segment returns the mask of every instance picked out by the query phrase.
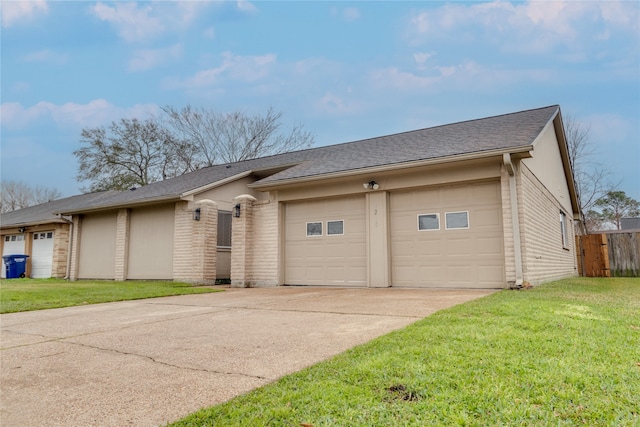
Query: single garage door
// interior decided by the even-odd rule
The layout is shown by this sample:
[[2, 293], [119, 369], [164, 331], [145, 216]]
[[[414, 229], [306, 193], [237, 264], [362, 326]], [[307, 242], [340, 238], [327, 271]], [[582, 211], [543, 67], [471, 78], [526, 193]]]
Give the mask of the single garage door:
[[[25, 254], [25, 248], [24, 235], [20, 234], [15, 234], [13, 235], [8, 235], [4, 236], [4, 243], [2, 256], [9, 255], [20, 255]], [[4, 278], [6, 277], [5, 265], [2, 263], [1, 273], [1, 277]]]
[[52, 231], [33, 233], [33, 242], [31, 264], [31, 278], [51, 278], [53, 250], [54, 234], [53, 230]]
[[46, 231], [39, 233], [33, 233], [33, 247], [31, 261], [31, 276], [35, 279], [48, 279], [51, 275], [51, 268], [53, 260], [53, 231]]
[[500, 188], [499, 181], [416, 190], [390, 194], [392, 281], [393, 286], [414, 287], [497, 288], [503, 288], [505, 283], [504, 251]]
[[285, 283], [290, 285], [353, 286], [366, 286], [366, 249], [365, 200], [364, 196], [287, 203], [285, 210]]

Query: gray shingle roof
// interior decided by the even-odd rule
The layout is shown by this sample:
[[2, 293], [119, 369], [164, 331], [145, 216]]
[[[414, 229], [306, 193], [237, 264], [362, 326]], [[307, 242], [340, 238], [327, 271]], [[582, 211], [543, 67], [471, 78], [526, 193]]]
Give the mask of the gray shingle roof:
[[555, 115], [560, 106], [551, 106], [538, 109], [423, 129], [348, 143], [313, 149], [309, 161], [263, 179], [259, 184], [346, 171], [397, 164], [498, 150], [506, 150], [531, 145], [546, 125]]
[[[336, 173], [361, 170], [373, 167], [399, 165], [403, 163], [504, 150], [531, 146], [548, 122], [554, 118], [559, 110], [559, 105], [434, 127], [340, 144], [315, 148], [244, 161], [227, 165], [218, 165], [205, 168], [174, 178], [150, 184], [131, 191], [120, 192], [92, 204], [92, 208], [123, 206], [153, 201], [177, 199], [183, 194], [197, 188], [223, 180], [245, 172], [262, 170], [287, 165], [293, 166], [257, 181], [257, 186]], [[64, 213], [72, 213], [71, 208]]]
[[6, 213], [0, 215], [0, 226], [4, 228], [9, 227], [16, 227], [24, 225], [31, 225], [44, 224], [54, 222], [63, 222], [54, 213], [64, 211], [70, 211], [78, 209], [88, 205], [98, 204], [112, 196], [119, 194], [117, 191], [100, 192], [78, 195], [49, 202]]

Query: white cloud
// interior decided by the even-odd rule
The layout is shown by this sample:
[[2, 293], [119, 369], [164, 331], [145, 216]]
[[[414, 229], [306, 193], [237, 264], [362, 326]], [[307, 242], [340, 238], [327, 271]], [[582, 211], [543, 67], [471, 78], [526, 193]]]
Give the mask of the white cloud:
[[149, 70], [181, 58], [183, 54], [183, 47], [179, 43], [166, 48], [152, 49], [144, 49], [136, 50], [133, 54], [133, 56], [129, 62], [129, 70], [135, 72]]
[[2, 27], [7, 28], [23, 20], [29, 20], [39, 13], [48, 13], [48, 6], [46, 0], [32, 0], [26, 1], [5, 1], [0, 3], [0, 9], [2, 17]]
[[50, 50], [40, 50], [42, 51], [33, 52], [24, 56], [23, 60], [27, 62], [42, 62], [57, 65], [65, 64], [68, 60], [68, 55], [56, 53]]
[[257, 8], [251, 2], [244, 0], [238, 0], [237, 2], [237, 6], [238, 10], [239, 10], [246, 13], [253, 13], [257, 11]]
[[[355, 102], [346, 100], [345, 98], [330, 92], [323, 95], [315, 104], [315, 109], [323, 114], [340, 115], [353, 114], [361, 111], [361, 107]], [[347, 88], [347, 95], [351, 92], [351, 88]]]
[[554, 80], [554, 76], [549, 72], [542, 69], [506, 69], [494, 67], [488, 67], [471, 60], [466, 60], [458, 64], [450, 65], [435, 65], [428, 67], [419, 67], [419, 72], [407, 71], [394, 67], [372, 71], [369, 75], [369, 80], [376, 88], [408, 92], [424, 91], [433, 92], [439, 92], [469, 90], [489, 91], [523, 82], [529, 83], [542, 81], [546, 82]]
[[226, 52], [223, 55], [223, 60], [220, 66], [204, 70], [197, 73], [192, 77], [180, 82], [173, 82], [168, 85], [172, 86], [192, 88], [207, 87], [219, 84], [226, 80], [236, 80], [246, 82], [255, 82], [268, 76], [276, 62], [276, 57], [273, 53], [259, 56], [239, 56]]
[[[114, 27], [121, 38], [130, 43], [135, 42], [148, 41], [166, 33], [173, 32], [187, 31], [192, 29], [194, 22], [203, 17], [206, 9], [216, 8], [220, 9], [229, 7], [227, 2], [189, 1], [168, 2], [164, 1], [142, 2], [121, 2], [110, 4], [99, 2], [91, 9], [94, 15], [100, 19], [109, 23]], [[258, 9], [251, 3], [246, 1], [239, 1], [233, 6], [242, 13], [253, 13]], [[211, 26], [202, 34], [208, 38], [212, 38], [215, 34]]]
[[360, 12], [358, 8], [352, 7], [348, 7], [343, 9], [342, 15], [344, 19], [348, 22], [352, 22], [358, 20], [360, 17]]
[[610, 34], [631, 31], [637, 36], [639, 17], [639, 9], [636, 2], [615, 1], [593, 2], [559, 1], [530, 1], [522, 3], [513, 3], [501, 1], [465, 4], [453, 3], [417, 12], [409, 20], [409, 36], [413, 44], [422, 44], [438, 39], [449, 39], [462, 43], [483, 41], [492, 45], [497, 45], [504, 50], [526, 54], [547, 52], [561, 45], [588, 49], [591, 41], [602, 39]]
[[209, 27], [202, 32], [202, 36], [207, 39], [211, 39], [211, 40], [215, 39], [215, 31], [214, 27]]
[[418, 52], [413, 54], [413, 58], [419, 70], [423, 70], [427, 69], [426, 62], [433, 56], [431, 53], [423, 52]]
[[398, 90], [407, 91], [411, 91], [417, 89], [425, 89], [433, 86], [440, 81], [440, 76], [422, 76], [409, 72], [401, 70], [396, 67], [391, 67], [385, 69], [375, 70], [371, 72], [369, 78], [372, 84], [382, 88], [386, 87]]
[[119, 35], [128, 42], [132, 42], [151, 38], [163, 32], [165, 28], [159, 17], [152, 16], [152, 7], [148, 5], [139, 9], [137, 3], [122, 2], [124, 3], [116, 3], [113, 7], [100, 3], [96, 4], [92, 9], [95, 15], [100, 19], [108, 22], [115, 26], [118, 30]]
[[103, 99], [95, 99], [86, 104], [68, 103], [59, 105], [50, 102], [42, 101], [30, 107], [25, 107], [19, 103], [8, 102], [0, 105], [0, 125], [7, 129], [22, 129], [42, 121], [52, 121], [62, 127], [85, 127], [106, 126], [112, 121], [125, 117], [135, 117], [142, 118], [159, 112], [160, 108], [154, 104], [145, 104], [124, 108], [117, 107]]

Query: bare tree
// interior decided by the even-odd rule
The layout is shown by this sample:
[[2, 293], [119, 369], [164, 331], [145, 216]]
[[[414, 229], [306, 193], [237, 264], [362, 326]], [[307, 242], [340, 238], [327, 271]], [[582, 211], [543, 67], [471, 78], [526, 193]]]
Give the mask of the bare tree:
[[588, 213], [592, 212], [596, 202], [615, 186], [611, 182], [611, 172], [597, 161], [597, 152], [590, 139], [590, 127], [583, 124], [570, 116], [565, 116], [564, 121], [565, 133], [567, 141], [571, 165], [573, 172], [582, 220], [581, 225], [583, 229], [578, 231], [586, 233], [592, 230], [591, 225], [597, 224], [596, 217]]
[[79, 163], [77, 180], [90, 182], [89, 187], [83, 190], [96, 191], [112, 189], [121, 190], [144, 185], [157, 181], [180, 175], [193, 170], [198, 166], [193, 164], [193, 146], [188, 142], [177, 138], [163, 126], [161, 122], [153, 117], [143, 121], [136, 119], [122, 119], [118, 122], [112, 122], [108, 130], [102, 127], [83, 129], [81, 135], [82, 147], [73, 152]]
[[17, 181], [10, 181], [3, 180], [0, 184], [0, 212], [5, 213], [24, 208], [52, 201], [61, 197], [60, 191], [56, 189], [39, 186], [33, 187], [23, 182]]
[[228, 113], [220, 113], [210, 109], [197, 109], [189, 105], [179, 110], [170, 106], [162, 108], [167, 116], [167, 121], [176, 132], [195, 146], [198, 157], [194, 162], [202, 166], [209, 166], [217, 164], [235, 162], [307, 148], [315, 142], [311, 133], [296, 125], [289, 132], [280, 132], [282, 127], [281, 122], [282, 114], [269, 108], [265, 114], [248, 115], [239, 111]]

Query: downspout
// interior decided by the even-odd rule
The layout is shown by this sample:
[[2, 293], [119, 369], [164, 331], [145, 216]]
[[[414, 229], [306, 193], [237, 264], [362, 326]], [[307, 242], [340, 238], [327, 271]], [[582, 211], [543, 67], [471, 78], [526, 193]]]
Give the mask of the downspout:
[[65, 278], [64, 276], [63, 280], [69, 280], [69, 276], [71, 259], [71, 254], [74, 226], [73, 221], [69, 220], [61, 215], [63, 214], [58, 214], [59, 218], [69, 224], [69, 235], [67, 252], [66, 271]]
[[511, 215], [512, 230], [514, 249], [515, 273], [515, 284], [512, 288], [521, 288], [523, 284], [522, 253], [519, 222], [519, 215], [517, 199], [515, 168], [509, 153], [503, 153], [503, 163], [509, 175], [509, 184]]

